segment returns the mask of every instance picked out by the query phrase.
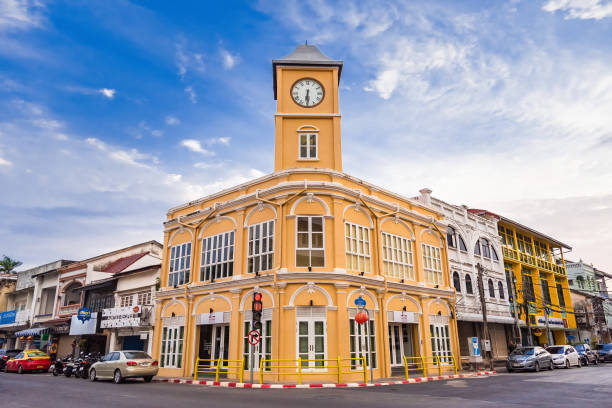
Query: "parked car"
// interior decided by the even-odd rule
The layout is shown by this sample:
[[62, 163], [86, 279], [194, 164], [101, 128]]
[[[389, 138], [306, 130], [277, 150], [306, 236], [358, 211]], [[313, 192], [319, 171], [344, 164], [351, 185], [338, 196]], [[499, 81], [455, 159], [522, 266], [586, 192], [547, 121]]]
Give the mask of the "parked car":
[[7, 372], [16, 372], [20, 374], [27, 372], [41, 371], [44, 372], [48, 371], [51, 364], [51, 360], [49, 356], [41, 350], [29, 349], [30, 350], [25, 350], [19, 353], [12, 358], [8, 360], [4, 369]]
[[23, 351], [20, 349], [0, 349], [0, 370], [4, 370], [5, 367], [8, 360], [12, 358], [18, 354]]
[[609, 344], [598, 344], [596, 347], [596, 351], [598, 356], [598, 360], [601, 362], [607, 362], [612, 361], [612, 343], [607, 343]]
[[98, 379], [111, 379], [117, 384], [122, 383], [127, 378], [142, 378], [149, 383], [158, 372], [158, 362], [154, 360], [146, 353], [142, 351], [127, 351], [118, 351], [112, 352], [103, 357], [101, 361], [94, 363], [89, 370], [89, 377], [90, 381], [95, 381]]
[[553, 363], [556, 367], [564, 367], [568, 369], [573, 366], [580, 367], [582, 366], [581, 359], [579, 354], [573, 346], [567, 345], [558, 345], [556, 346], [551, 346], [546, 349], [551, 355]]
[[509, 373], [518, 370], [532, 370], [538, 372], [542, 368], [546, 368], [550, 370], [554, 369], [554, 366], [551, 354], [541, 347], [537, 346], [531, 346], [527, 347], [519, 347], [513, 350], [508, 357], [506, 365]]
[[581, 363], [586, 366], [590, 364], [598, 365], [598, 357], [596, 352], [592, 350], [588, 344], [576, 344], [574, 347], [580, 356]]

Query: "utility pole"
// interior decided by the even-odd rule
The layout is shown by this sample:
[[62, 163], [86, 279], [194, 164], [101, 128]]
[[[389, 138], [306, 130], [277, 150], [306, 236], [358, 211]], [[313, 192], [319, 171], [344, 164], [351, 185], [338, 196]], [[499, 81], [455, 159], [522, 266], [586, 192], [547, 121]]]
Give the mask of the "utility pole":
[[518, 293], [515, 287], [515, 279], [514, 272], [510, 270], [509, 274], [511, 289], [514, 302], [513, 312], [514, 316], [515, 329], [514, 334], [516, 346], [522, 345], [522, 336], [519, 325], [519, 312]]
[[[483, 273], [484, 269], [480, 263], [475, 266], [477, 266], [478, 272], [478, 281], [479, 293], [481, 301], [481, 306], [483, 321], [483, 332], [485, 343], [488, 343], [492, 347], [489, 334], [487, 317], [487, 313], [485, 295], [483, 279]], [[493, 364], [492, 349], [489, 353], [489, 365], [491, 370], [493, 370]], [[486, 352], [486, 345], [485, 347], [485, 354]]]

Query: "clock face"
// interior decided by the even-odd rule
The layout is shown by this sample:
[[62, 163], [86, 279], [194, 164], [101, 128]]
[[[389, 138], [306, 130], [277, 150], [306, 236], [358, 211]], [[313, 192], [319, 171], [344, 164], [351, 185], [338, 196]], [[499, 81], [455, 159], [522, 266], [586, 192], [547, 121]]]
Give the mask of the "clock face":
[[295, 82], [291, 89], [291, 95], [294, 101], [299, 105], [305, 107], [313, 107], [319, 104], [324, 99], [324, 88], [319, 82], [311, 78], [302, 78]]

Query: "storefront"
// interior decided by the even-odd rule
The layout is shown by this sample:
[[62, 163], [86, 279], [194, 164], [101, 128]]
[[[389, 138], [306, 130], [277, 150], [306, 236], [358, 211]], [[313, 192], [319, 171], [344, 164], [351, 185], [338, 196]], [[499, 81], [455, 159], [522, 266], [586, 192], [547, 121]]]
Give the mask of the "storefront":
[[109, 334], [110, 340], [110, 344], [109, 351], [120, 350], [140, 350], [150, 353], [151, 341], [153, 333], [152, 326], [148, 323], [151, 312], [151, 306], [134, 305], [130, 306], [110, 308], [103, 309], [101, 313], [102, 317], [100, 328]]

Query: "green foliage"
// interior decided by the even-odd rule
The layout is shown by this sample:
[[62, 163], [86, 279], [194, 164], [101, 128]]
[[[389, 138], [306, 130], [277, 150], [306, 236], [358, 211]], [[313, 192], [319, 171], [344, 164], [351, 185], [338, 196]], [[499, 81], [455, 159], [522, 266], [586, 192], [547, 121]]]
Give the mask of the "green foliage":
[[16, 268], [22, 264], [22, 262], [16, 260], [4, 255], [2, 259], [0, 261], [0, 273], [16, 273], [15, 268]]

